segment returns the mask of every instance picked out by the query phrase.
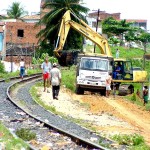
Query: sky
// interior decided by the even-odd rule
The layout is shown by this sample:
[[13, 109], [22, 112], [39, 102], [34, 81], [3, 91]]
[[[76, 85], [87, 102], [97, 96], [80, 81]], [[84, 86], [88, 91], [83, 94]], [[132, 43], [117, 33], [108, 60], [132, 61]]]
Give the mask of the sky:
[[[149, 0], [144, 0], [140, 1], [136, 0], [83, 0], [84, 6], [88, 7], [91, 11], [100, 9], [101, 11], [105, 11], [108, 13], [121, 13], [121, 19], [144, 19], [148, 21], [147, 31], [148, 30], [150, 30], [150, 22], [149, 3], [148, 5]], [[3, 1], [0, 5], [0, 14], [4, 14], [5, 12], [4, 10], [8, 8], [12, 3], [13, 2], [20, 2], [22, 7], [31, 14], [31, 12], [39, 12], [40, 10], [40, 6], [41, 0], [0, 0]]]

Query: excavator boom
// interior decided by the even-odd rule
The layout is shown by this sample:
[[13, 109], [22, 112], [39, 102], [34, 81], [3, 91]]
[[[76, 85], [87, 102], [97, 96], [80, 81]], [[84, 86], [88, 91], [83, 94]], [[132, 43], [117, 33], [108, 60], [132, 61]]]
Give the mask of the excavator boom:
[[[95, 53], [91, 55], [85, 54], [81, 55], [80, 60], [78, 65], [76, 81], [76, 90], [78, 94], [84, 93], [84, 90], [97, 90], [101, 92], [101, 94], [105, 94], [106, 88], [106, 83], [105, 85], [106, 78], [110, 72], [111, 74], [112, 72], [113, 82], [114, 83], [116, 83], [117, 87], [121, 89], [118, 91], [123, 91], [122, 93], [128, 94], [128, 90], [130, 94], [131, 93], [135, 90], [133, 90], [133, 85], [129, 85], [121, 86], [120, 83], [138, 82], [142, 83], [146, 81], [147, 77], [147, 72], [139, 69], [138, 70], [133, 68], [131, 61], [127, 61], [126, 59], [114, 59], [111, 53], [111, 52], [107, 39], [103, 36], [99, 34], [87, 25], [84, 21], [80, 19], [74, 14], [70, 11], [69, 10], [63, 15], [58, 35], [58, 37], [54, 53], [57, 57], [61, 57], [57, 59], [62, 60], [64, 57], [59, 53], [62, 51], [68, 35], [70, 28], [72, 28], [94, 43], [96, 44], [100, 51], [100, 55]], [[76, 22], [71, 19], [71, 15], [72, 15], [79, 21], [77, 22]], [[118, 73], [116, 70], [116, 66], [120, 68]]]
[[[59, 55], [58, 51], [59, 52], [63, 49], [68, 33], [71, 27], [77, 31], [97, 45], [100, 50], [101, 54], [107, 55], [109, 58], [109, 56], [113, 57], [112, 56], [107, 39], [106, 39], [96, 32], [91, 28], [83, 21], [76, 16], [76, 15], [72, 13], [68, 10], [64, 15], [61, 22], [60, 28], [56, 45], [54, 52], [56, 56], [60, 56]], [[78, 19], [81, 24], [78, 23], [72, 20], [71, 19], [71, 14]], [[58, 44], [59, 42], [59, 46]]]

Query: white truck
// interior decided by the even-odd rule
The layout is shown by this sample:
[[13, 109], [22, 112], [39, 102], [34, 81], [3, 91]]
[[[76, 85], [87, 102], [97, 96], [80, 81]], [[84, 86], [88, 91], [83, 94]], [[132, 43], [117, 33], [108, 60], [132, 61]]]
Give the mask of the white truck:
[[100, 92], [101, 95], [105, 95], [106, 87], [106, 78], [111, 71], [112, 73], [112, 59], [111, 57], [93, 56], [89, 55], [91, 56], [84, 55], [86, 56], [81, 55], [83, 56], [78, 58], [80, 58], [77, 69], [76, 80], [76, 93], [79, 94], [84, 94], [84, 91], [96, 91]]

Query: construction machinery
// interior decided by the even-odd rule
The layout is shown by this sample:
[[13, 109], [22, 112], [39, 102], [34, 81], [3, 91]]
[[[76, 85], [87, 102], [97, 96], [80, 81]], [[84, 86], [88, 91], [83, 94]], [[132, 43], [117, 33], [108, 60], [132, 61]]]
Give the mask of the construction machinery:
[[[90, 91], [97, 91], [101, 93], [101, 95], [105, 95], [106, 88], [106, 84], [105, 82], [107, 77], [109, 73], [113, 74], [116, 64], [121, 64], [121, 69], [116, 78], [113, 78], [113, 83], [115, 83], [115, 88], [119, 89], [120, 96], [121, 95], [125, 95], [131, 93], [133, 93], [134, 89], [134, 86], [130, 83], [136, 82], [134, 83], [141, 82], [145, 82], [147, 78], [147, 72], [142, 70], [139, 68], [133, 68], [132, 63], [132, 62], [125, 59], [114, 59], [111, 53], [111, 52], [107, 39], [103, 36], [94, 31], [94, 30], [87, 25], [84, 21], [80, 19], [74, 14], [70, 11], [68, 9], [62, 18], [55, 50], [54, 51], [55, 54], [58, 59], [58, 61], [61, 56], [62, 52], [70, 27], [74, 29], [85, 37], [93, 42], [99, 48], [100, 52], [99, 54], [97, 53], [80, 53], [78, 56], [78, 61], [76, 77], [76, 93], [79, 94], [83, 94], [85, 90]], [[76, 22], [71, 19], [71, 15], [72, 15], [80, 22], [78, 23]], [[122, 87], [120, 83], [129, 83], [131, 84], [121, 84], [123, 85]]]

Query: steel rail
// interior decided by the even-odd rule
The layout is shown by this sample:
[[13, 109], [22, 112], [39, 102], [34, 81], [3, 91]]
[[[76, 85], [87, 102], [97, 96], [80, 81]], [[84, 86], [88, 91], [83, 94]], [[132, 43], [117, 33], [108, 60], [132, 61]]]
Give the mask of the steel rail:
[[30, 77], [20, 81], [18, 81], [10, 85], [7, 89], [7, 96], [11, 102], [27, 114], [31, 117], [38, 121], [39, 121], [45, 124], [45, 125], [58, 131], [61, 133], [62, 133], [72, 138], [73, 139], [74, 139], [80, 143], [87, 144], [85, 145], [90, 146], [99, 150], [108, 150], [108, 149], [102, 146], [90, 141], [85, 139], [86, 138], [79, 137], [79, 136], [72, 133], [70, 133], [50, 123], [48, 123], [43, 120], [39, 118], [35, 115], [32, 114], [25, 109], [21, 106], [11, 97], [11, 93], [13, 88], [11, 87], [13, 87], [17, 84], [21, 84], [29, 81], [37, 79], [39, 76], [40, 75], [37, 75]]
[[[24, 79], [30, 77], [37, 75], [41, 75], [42, 77], [42, 73], [34, 73], [36, 74], [26, 75], [25, 74]], [[13, 80], [17, 79], [21, 79], [20, 76], [14, 76], [16, 77], [11, 77], [9, 78], [8, 79]], [[7, 79], [8, 78], [5, 79], [1, 79], [0, 82], [5, 82]]]

